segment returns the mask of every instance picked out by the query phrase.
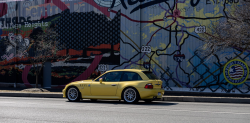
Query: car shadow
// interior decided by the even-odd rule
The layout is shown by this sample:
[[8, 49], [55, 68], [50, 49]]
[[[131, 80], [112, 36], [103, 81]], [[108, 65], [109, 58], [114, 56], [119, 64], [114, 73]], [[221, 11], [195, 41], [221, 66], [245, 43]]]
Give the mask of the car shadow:
[[165, 101], [159, 101], [145, 102], [141, 100], [139, 102], [135, 103], [127, 103], [122, 100], [121, 101], [117, 100], [103, 100], [91, 101], [87, 99], [83, 99], [85, 100], [82, 100], [78, 102], [73, 102], [67, 101], [65, 102], [74, 103], [84, 103], [99, 104], [107, 104], [122, 105], [146, 105], [161, 106], [165, 106], [176, 105], [179, 103], [172, 103]]

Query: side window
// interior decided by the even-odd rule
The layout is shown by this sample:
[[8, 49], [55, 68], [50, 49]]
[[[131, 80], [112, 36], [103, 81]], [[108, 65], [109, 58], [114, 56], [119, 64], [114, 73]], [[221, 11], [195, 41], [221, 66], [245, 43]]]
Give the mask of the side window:
[[104, 79], [103, 80], [103, 82], [113, 82], [120, 81], [120, 80], [122, 73], [123, 72], [110, 72], [102, 76], [98, 79], [95, 81], [99, 81], [100, 78]]
[[139, 74], [132, 72], [124, 72], [123, 77], [122, 75], [121, 81], [131, 81], [142, 80], [142, 79]]
[[104, 75], [95, 80], [95, 81], [99, 81], [100, 78], [104, 79], [107, 74], [104, 74]]

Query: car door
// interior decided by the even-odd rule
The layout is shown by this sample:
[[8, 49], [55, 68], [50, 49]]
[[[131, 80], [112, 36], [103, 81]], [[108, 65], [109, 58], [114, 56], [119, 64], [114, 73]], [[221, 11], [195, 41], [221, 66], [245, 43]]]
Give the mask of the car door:
[[[109, 72], [103, 75], [103, 76], [92, 82], [91, 87], [91, 95], [94, 96], [115, 96], [116, 94], [118, 85], [123, 72]], [[104, 79], [103, 80], [103, 81], [101, 84], [99, 81], [100, 78]]]

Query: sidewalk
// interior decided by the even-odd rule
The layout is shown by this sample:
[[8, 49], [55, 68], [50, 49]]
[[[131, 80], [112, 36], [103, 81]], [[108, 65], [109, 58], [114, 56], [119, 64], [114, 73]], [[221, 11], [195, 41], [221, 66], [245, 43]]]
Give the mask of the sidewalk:
[[[241, 93], [241, 96], [237, 95], [223, 94], [213, 94], [213, 97], [211, 93], [208, 94], [204, 93], [197, 94], [199, 93], [193, 93], [195, 94], [184, 92], [172, 92], [166, 91], [165, 94], [161, 100], [164, 101], [186, 102], [204, 102], [223, 103], [246, 103], [250, 104], [250, 95], [242, 95]], [[31, 97], [50, 98], [62, 98], [62, 93], [60, 89], [56, 90], [51, 90], [47, 92], [30, 92], [19, 90], [14, 90], [8, 89], [10, 90], [4, 90], [0, 89], [0, 96], [17, 97]]]

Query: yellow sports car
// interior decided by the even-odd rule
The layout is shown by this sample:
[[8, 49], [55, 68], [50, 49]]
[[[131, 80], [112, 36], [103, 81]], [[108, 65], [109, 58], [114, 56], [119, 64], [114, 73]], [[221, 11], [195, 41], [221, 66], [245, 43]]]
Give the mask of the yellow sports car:
[[123, 100], [128, 103], [135, 103], [139, 101], [137, 100], [143, 100], [147, 102], [149, 102], [153, 100], [153, 99], [157, 99], [161, 98], [164, 93], [164, 89], [162, 87], [162, 81], [157, 78], [152, 72], [148, 71], [141, 70], [135, 69], [125, 69], [121, 70], [111, 70], [106, 72], [95, 79], [93, 80], [85, 80], [81, 81], [73, 82], [67, 85], [66, 86], [63, 90], [63, 97], [68, 98], [69, 101], [80, 101], [80, 99], [91, 99], [91, 101], [95, 101], [98, 99], [119, 100]]

